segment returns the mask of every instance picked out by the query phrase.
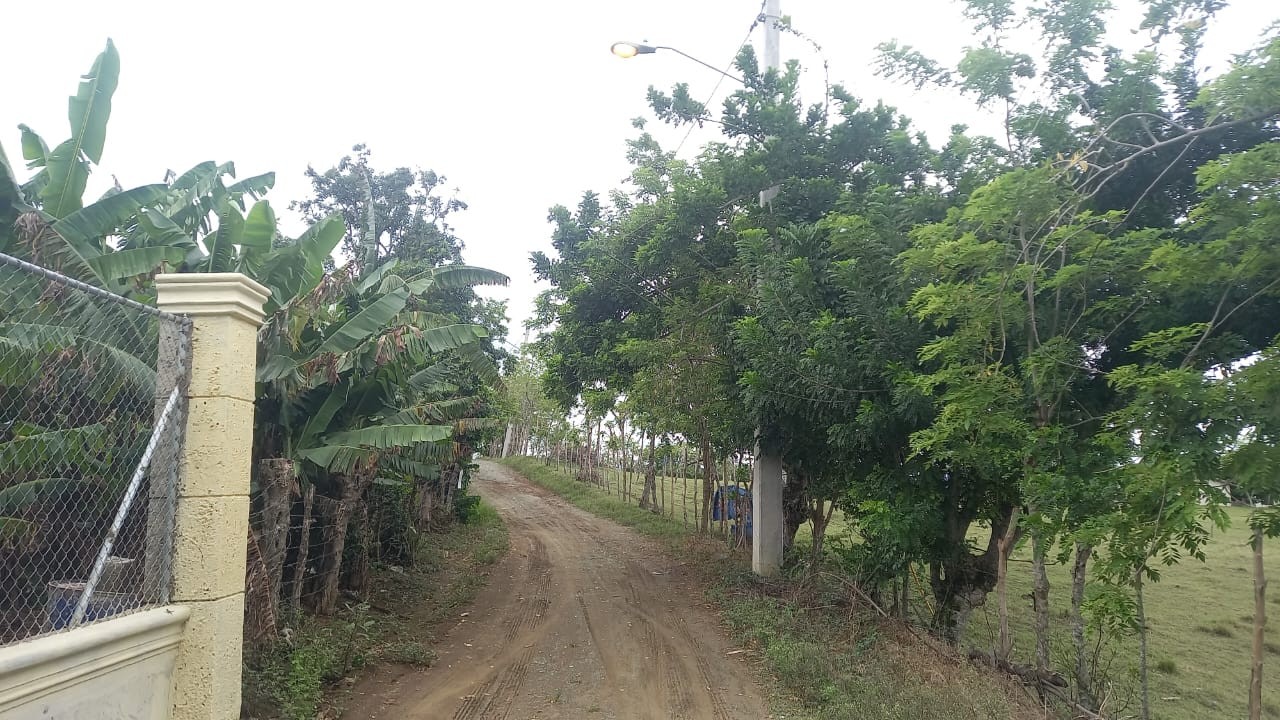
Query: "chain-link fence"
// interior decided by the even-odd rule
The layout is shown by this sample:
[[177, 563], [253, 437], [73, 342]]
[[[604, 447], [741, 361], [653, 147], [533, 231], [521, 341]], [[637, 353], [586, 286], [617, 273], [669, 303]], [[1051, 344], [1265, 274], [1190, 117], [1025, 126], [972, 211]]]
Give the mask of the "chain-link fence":
[[178, 463], [182, 441], [185, 385], [189, 372], [190, 322], [0, 253], [0, 637], [2, 645], [168, 601]]

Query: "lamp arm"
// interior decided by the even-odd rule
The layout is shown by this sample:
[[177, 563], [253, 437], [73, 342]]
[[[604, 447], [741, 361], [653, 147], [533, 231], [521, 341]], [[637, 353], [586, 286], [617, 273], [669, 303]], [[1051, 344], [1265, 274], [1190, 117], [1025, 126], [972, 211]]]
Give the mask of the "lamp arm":
[[669, 46], [662, 46], [658, 45], [655, 49], [669, 50], [697, 63], [745, 86], [746, 84], [744, 80], [687, 53], [677, 48]]

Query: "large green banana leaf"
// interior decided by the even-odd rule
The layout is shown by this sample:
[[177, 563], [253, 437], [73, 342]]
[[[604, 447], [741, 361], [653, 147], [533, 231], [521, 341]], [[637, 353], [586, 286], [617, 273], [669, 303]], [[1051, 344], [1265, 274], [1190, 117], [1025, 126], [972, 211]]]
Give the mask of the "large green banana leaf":
[[[305, 447], [310, 447], [317, 443], [318, 438], [326, 433], [333, 418], [347, 401], [350, 387], [348, 382], [343, 381], [331, 386], [327, 386], [328, 392], [319, 408], [308, 417], [300, 435], [300, 446]], [[314, 392], [322, 392], [319, 388]]]
[[43, 139], [28, 126], [24, 124], [19, 124], [22, 155], [28, 169], [40, 169], [20, 186], [25, 199], [29, 202], [40, 196], [41, 192], [48, 182], [48, 170], [46, 166], [49, 152], [47, 145]]
[[235, 247], [241, 243], [245, 227], [245, 218], [232, 202], [225, 202], [218, 213], [218, 225], [217, 230], [205, 237], [204, 242], [208, 255], [204, 269], [208, 272], [230, 272], [234, 270], [233, 261], [235, 254]]
[[35, 523], [29, 521], [11, 517], [0, 517], [0, 544], [11, 545], [19, 544], [34, 534], [37, 529]]
[[107, 439], [111, 436], [107, 427], [99, 423], [79, 427], [48, 431], [25, 437], [18, 437], [0, 444], [0, 466], [8, 473], [30, 472], [38, 474], [51, 474], [62, 468], [76, 466], [96, 466], [100, 464], [97, 456], [105, 448]]
[[20, 134], [22, 155], [27, 164], [28, 169], [42, 168], [46, 166], [49, 149], [42, 137], [25, 124], [18, 124]]
[[483, 326], [468, 324], [453, 324], [405, 334], [406, 353], [415, 358], [424, 357], [431, 353], [439, 353], [460, 348], [466, 345], [474, 343], [479, 339], [488, 337], [487, 331]]
[[8, 159], [0, 145], [0, 252], [6, 252], [13, 239], [13, 225], [19, 215], [29, 209], [21, 188], [14, 175]]
[[157, 203], [165, 198], [169, 191], [164, 184], [153, 184], [133, 188], [119, 192], [73, 212], [55, 221], [51, 227], [68, 243], [96, 245], [98, 251], [102, 253], [101, 239], [118, 231], [124, 224], [137, 215], [140, 208]]
[[[379, 285], [385, 276], [395, 271], [399, 266], [399, 262], [393, 259], [383, 263], [375, 268], [371, 270], [366, 271], [360, 281], [356, 286], [356, 292], [362, 294], [374, 287]], [[392, 288], [383, 287], [382, 292], [390, 290]]]
[[409, 377], [408, 382], [411, 387], [420, 390], [428, 390], [447, 384], [452, 368], [447, 360], [442, 360], [418, 371]]
[[274, 185], [276, 176], [273, 171], [259, 175], [250, 177], [235, 183], [227, 187], [228, 193], [236, 195], [248, 195], [256, 200], [261, 199]]
[[261, 276], [264, 261], [272, 248], [272, 242], [276, 234], [277, 223], [275, 214], [268, 201], [262, 199], [252, 207], [246, 216], [240, 243], [240, 250], [236, 270], [253, 277]]
[[48, 502], [86, 484], [81, 480], [65, 478], [42, 478], [16, 484], [0, 490], [0, 516], [10, 516], [20, 514], [27, 511], [37, 504]]
[[147, 275], [165, 265], [169, 271], [175, 269], [183, 263], [188, 251], [180, 247], [168, 246], [133, 248], [111, 252], [91, 258], [89, 263], [106, 284], [133, 277]]
[[347, 432], [334, 434], [326, 438], [326, 444], [319, 447], [304, 450], [299, 453], [303, 458], [331, 471], [345, 473], [349, 472], [373, 451], [423, 444], [432, 444], [448, 439], [452, 434], [452, 427], [433, 425], [380, 425]]
[[497, 364], [484, 350], [480, 344], [472, 343], [461, 347], [456, 350], [458, 355], [481, 381], [487, 384], [498, 384], [500, 380]]
[[267, 200], [261, 200], [254, 205], [246, 216], [241, 242], [242, 249], [256, 253], [265, 253], [270, 251], [272, 241], [276, 231], [276, 215]]
[[408, 289], [401, 287], [381, 297], [352, 317], [326, 339], [316, 352], [316, 356], [325, 353], [343, 354], [354, 349], [371, 336], [382, 331], [390, 322], [406, 305], [409, 295]]
[[322, 279], [324, 272], [324, 263], [341, 241], [345, 233], [345, 227], [340, 215], [334, 214], [312, 225], [292, 244], [272, 251], [265, 259], [258, 279], [272, 291], [266, 309], [268, 313], [273, 313], [281, 307], [311, 291]]
[[113, 43], [109, 39], [105, 50], [98, 56], [88, 74], [82, 78], [77, 94], [70, 99], [69, 116], [72, 135], [47, 155], [48, 183], [41, 191], [42, 211], [55, 218], [64, 217], [80, 208], [91, 165], [99, 163], [105, 144], [107, 125], [111, 110], [111, 101], [117, 86], [120, 68], [119, 57]]
[[331, 434], [325, 438], [326, 444], [335, 446], [364, 447], [374, 449], [385, 449], [415, 444], [421, 442], [436, 442], [447, 439], [452, 436], [452, 428], [446, 425], [407, 424], [379, 424], [355, 430]]
[[434, 289], [446, 290], [481, 285], [508, 285], [509, 277], [501, 273], [483, 268], [465, 265], [446, 265], [431, 269], [411, 279], [408, 283], [412, 294], [419, 295]]
[[150, 208], [141, 208], [137, 216], [138, 224], [145, 235], [145, 242], [140, 244], [147, 246], [169, 246], [182, 248], [188, 252], [198, 249], [194, 241], [186, 231], [161, 212]]

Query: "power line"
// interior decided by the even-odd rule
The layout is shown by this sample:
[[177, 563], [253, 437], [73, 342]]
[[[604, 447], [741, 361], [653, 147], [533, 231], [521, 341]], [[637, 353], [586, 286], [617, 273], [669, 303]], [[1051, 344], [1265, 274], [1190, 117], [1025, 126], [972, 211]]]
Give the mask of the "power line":
[[[760, 7], [756, 14], [743, 39], [720, 75], [711, 92], [702, 105], [706, 109], [715, 96], [726, 77], [738, 55], [750, 40], [751, 35], [758, 25], [765, 9], [766, 1], [762, 0]], [[672, 157], [677, 156], [691, 135], [694, 128], [698, 123], [694, 121], [690, 121], [689, 127], [684, 136], [676, 147]]]

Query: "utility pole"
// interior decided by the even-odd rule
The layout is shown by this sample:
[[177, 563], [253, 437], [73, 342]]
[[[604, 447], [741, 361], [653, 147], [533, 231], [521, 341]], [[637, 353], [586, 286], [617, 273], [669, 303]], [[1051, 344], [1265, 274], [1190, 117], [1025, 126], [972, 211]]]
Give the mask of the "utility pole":
[[[757, 430], [752, 488], [752, 566], [754, 574], [771, 577], [779, 572], [782, 559], [784, 534], [783, 495], [783, 471], [782, 460], [776, 448], [765, 447], [765, 428], [760, 426]], [[780, 31], [778, 25], [781, 19], [780, 0], [766, 0], [762, 17], [764, 28], [764, 61], [766, 69], [780, 70]], [[780, 191], [776, 185], [760, 192], [760, 204], [765, 207]]]
[[777, 23], [781, 20], [780, 0], [766, 0], [764, 12], [764, 60], [766, 69], [780, 69], [780, 47], [779, 43], [780, 31]]

